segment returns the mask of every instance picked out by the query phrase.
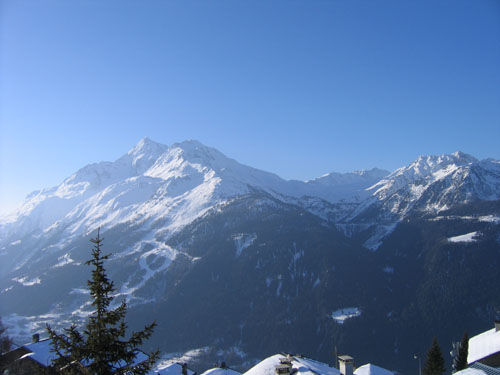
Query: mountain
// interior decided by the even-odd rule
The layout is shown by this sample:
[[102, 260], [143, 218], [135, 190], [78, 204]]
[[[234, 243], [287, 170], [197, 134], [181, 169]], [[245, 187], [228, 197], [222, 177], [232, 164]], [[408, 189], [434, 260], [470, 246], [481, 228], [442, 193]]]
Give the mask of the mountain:
[[155, 320], [160, 324], [152, 341], [168, 353], [200, 349], [241, 369], [252, 360], [279, 351], [300, 352], [328, 362], [334, 346], [362, 360], [409, 372], [413, 353], [423, 353], [435, 334], [445, 343], [461, 337], [464, 331], [484, 330], [490, 322], [491, 313], [500, 301], [495, 291], [500, 282], [497, 270], [500, 265], [500, 162], [490, 159], [481, 161], [463, 153], [419, 157], [416, 161], [391, 173], [377, 169], [342, 174], [332, 173], [307, 182], [282, 180], [277, 175], [245, 166], [194, 140], [165, 146], [144, 138], [119, 160], [88, 165], [63, 181], [59, 186], [32, 193], [15, 213], [0, 221], [0, 316], [18, 340], [26, 339], [49, 322], [58, 328], [84, 319], [90, 310], [87, 299], [88, 268], [82, 265], [89, 257], [89, 239], [100, 226], [105, 239], [104, 250], [113, 254], [106, 266], [117, 288], [117, 297], [129, 300], [131, 326], [140, 328], [143, 321]]
[[[344, 178], [339, 173], [336, 179], [308, 182], [286, 181], [273, 174], [242, 165], [212, 148], [207, 147], [196, 141], [186, 141], [168, 147], [144, 138], [125, 155], [114, 162], [101, 162], [84, 167], [55, 187], [31, 193], [18, 210], [0, 222], [0, 276], [9, 270], [18, 269], [30, 259], [45, 254], [33, 241], [40, 245], [41, 239], [46, 239], [52, 248], [64, 248], [68, 242], [82, 236], [87, 236], [98, 227], [106, 229], [121, 225], [140, 225], [145, 229], [154, 227], [160, 232], [171, 233], [188, 224], [211, 208], [234, 197], [258, 190], [288, 199], [306, 196], [330, 196], [330, 202], [346, 198], [346, 185], [353, 191], [360, 191], [379, 180], [386, 172], [379, 170], [369, 173], [346, 174]], [[30, 250], [17, 251], [19, 240], [26, 242]]]

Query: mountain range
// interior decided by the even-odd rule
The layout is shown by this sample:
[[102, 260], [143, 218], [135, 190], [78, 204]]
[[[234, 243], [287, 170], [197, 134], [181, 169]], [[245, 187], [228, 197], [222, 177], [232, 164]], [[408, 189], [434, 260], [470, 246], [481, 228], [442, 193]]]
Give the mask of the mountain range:
[[500, 162], [492, 159], [480, 160], [461, 152], [436, 156], [424, 156], [392, 172], [378, 169], [348, 173], [331, 173], [309, 181], [285, 180], [274, 174], [248, 167], [194, 140], [166, 146], [145, 138], [118, 160], [87, 165], [54, 187], [31, 193], [19, 209], [0, 219], [0, 315], [17, 341], [26, 340], [48, 322], [60, 328], [85, 319], [90, 310], [86, 285], [90, 270], [82, 264], [90, 257], [89, 240], [100, 226], [108, 252], [113, 253], [107, 268], [117, 288], [117, 300], [128, 299], [131, 328], [154, 319], [160, 324], [151, 343], [170, 353], [199, 349], [208, 358], [217, 357], [241, 367], [277, 351], [299, 352], [332, 363], [334, 347], [361, 360], [404, 372], [414, 370], [413, 353], [423, 354], [435, 335], [448, 347], [467, 330], [472, 334], [487, 327], [500, 300], [496, 291], [500, 282]]

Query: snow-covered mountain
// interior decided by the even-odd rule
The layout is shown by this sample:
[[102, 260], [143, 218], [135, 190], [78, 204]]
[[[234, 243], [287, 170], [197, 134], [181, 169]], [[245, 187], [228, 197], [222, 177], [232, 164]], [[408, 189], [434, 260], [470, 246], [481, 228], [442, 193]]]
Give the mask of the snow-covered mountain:
[[392, 172], [367, 189], [368, 198], [361, 202], [350, 214], [339, 221], [338, 228], [344, 230], [347, 235], [364, 231], [370, 233], [365, 242], [366, 247], [375, 250], [382, 244], [384, 238], [394, 230], [400, 221], [411, 215], [434, 215], [453, 207], [476, 201], [492, 201], [500, 199], [500, 162], [492, 159], [488, 159], [480, 161], [470, 155], [460, 152], [447, 155], [431, 156], [420, 156], [413, 162]]
[[458, 152], [449, 155], [431, 156], [421, 156], [408, 166], [398, 169], [368, 189], [377, 200], [383, 202], [384, 206], [388, 211], [402, 215], [408, 212], [413, 206], [417, 206], [419, 210], [437, 212], [445, 210], [453, 205], [465, 203], [476, 200], [497, 200], [500, 196], [500, 162], [490, 159], [480, 161], [470, 155]]
[[[233, 197], [243, 195], [255, 190], [265, 191], [283, 199], [298, 198], [310, 196], [326, 199], [331, 203], [351, 199], [357, 201], [366, 188], [388, 173], [382, 170], [365, 171], [348, 174], [331, 174], [310, 182], [286, 181], [276, 175], [243, 165], [217, 151], [196, 141], [186, 141], [169, 147], [144, 138], [126, 154], [114, 162], [102, 162], [88, 165], [66, 179], [58, 186], [31, 193], [18, 210], [0, 221], [0, 255], [13, 260], [20, 256], [11, 257], [6, 250], [7, 245], [23, 239], [27, 235], [43, 238], [48, 238], [57, 234], [66, 243], [76, 237], [87, 235], [98, 227], [106, 229], [122, 224], [133, 223], [146, 229], [156, 226], [164, 234], [174, 232], [202, 215], [209, 209]], [[12, 268], [13, 262], [4, 262], [5, 267], [0, 267], [0, 271]], [[30, 251], [31, 256], [35, 256], [36, 252]]]
[[[0, 314], [15, 337], [30, 338], [33, 330], [42, 329], [46, 321], [64, 326], [84, 318], [91, 308], [85, 288], [88, 273], [83, 264], [88, 258], [88, 240], [101, 226], [106, 250], [113, 254], [107, 266], [120, 298], [127, 298], [136, 321], [161, 318], [157, 343], [172, 351], [212, 346], [246, 361], [245, 349], [255, 355], [295, 348], [314, 348], [312, 354], [331, 353], [325, 332], [331, 332], [348, 347], [361, 340], [377, 339], [376, 329], [384, 330], [385, 347], [395, 361], [413, 348], [404, 347], [401, 324], [416, 319], [432, 326], [431, 307], [444, 301], [460, 309], [443, 296], [428, 304], [436, 288], [426, 289], [441, 282], [461, 287], [465, 271], [447, 273], [456, 276], [445, 281], [435, 277], [436, 258], [451, 248], [464, 259], [472, 256], [477, 266], [489, 267], [500, 262], [495, 258], [500, 222], [500, 162], [490, 159], [481, 161], [460, 152], [449, 155], [425, 156], [391, 173], [378, 169], [341, 174], [331, 173], [310, 181], [287, 181], [276, 175], [244, 165], [194, 140], [165, 146], [145, 138], [115, 162], [101, 162], [84, 167], [57, 186], [30, 194], [20, 208], [0, 221]], [[476, 308], [467, 319], [481, 322], [494, 298], [476, 288]], [[336, 311], [352, 311], [340, 329], [333, 316]], [[497, 271], [487, 269], [490, 284], [497, 282]], [[481, 261], [485, 253], [491, 258], [487, 264]], [[175, 347], [164, 337], [172, 338], [179, 347]], [[468, 252], [473, 245], [483, 250]], [[354, 330], [353, 336], [345, 335], [347, 329]], [[414, 302], [417, 288], [420, 302]]]

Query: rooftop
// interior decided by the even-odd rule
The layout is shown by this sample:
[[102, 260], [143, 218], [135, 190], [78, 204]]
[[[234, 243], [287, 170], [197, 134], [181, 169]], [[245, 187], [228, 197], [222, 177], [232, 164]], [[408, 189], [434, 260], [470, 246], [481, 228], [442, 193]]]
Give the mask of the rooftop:
[[355, 375], [393, 375], [395, 374], [391, 371], [381, 367], [369, 363], [364, 365], [357, 368], [354, 372]]
[[497, 331], [493, 328], [469, 339], [469, 344], [468, 363], [470, 364], [487, 357], [495, 353], [500, 352], [500, 331]]

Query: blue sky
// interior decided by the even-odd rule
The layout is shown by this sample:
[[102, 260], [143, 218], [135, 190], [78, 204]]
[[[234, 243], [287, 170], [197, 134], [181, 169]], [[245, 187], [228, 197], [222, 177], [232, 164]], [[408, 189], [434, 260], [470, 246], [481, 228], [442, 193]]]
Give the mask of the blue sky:
[[328, 172], [380, 167], [392, 170], [415, 159], [418, 155], [448, 153], [461, 150], [481, 158], [500, 158], [500, 2], [496, 0], [365, 0], [181, 1], [77, 0], [15, 1], [0, 1], [0, 212], [10, 209], [32, 190], [55, 185], [87, 163], [118, 158], [145, 136], [165, 144], [194, 138], [245, 164], [274, 172], [285, 178], [310, 179]]

